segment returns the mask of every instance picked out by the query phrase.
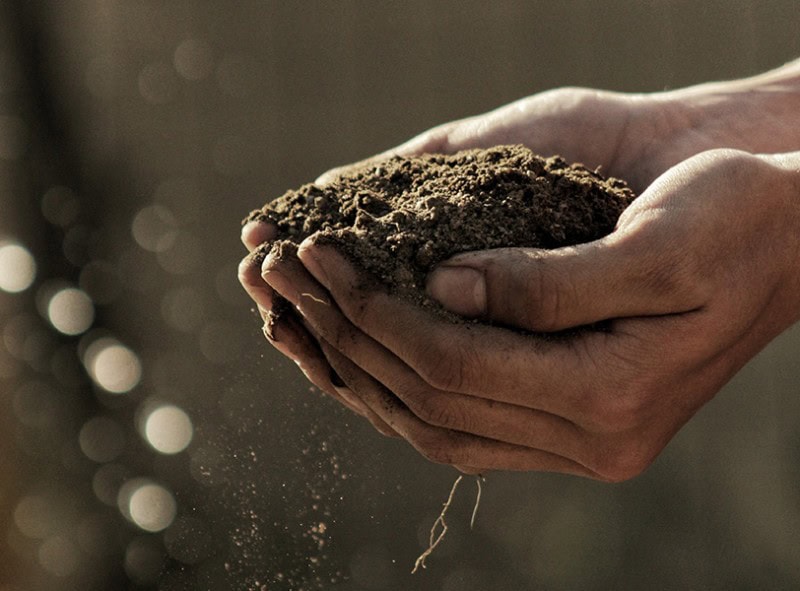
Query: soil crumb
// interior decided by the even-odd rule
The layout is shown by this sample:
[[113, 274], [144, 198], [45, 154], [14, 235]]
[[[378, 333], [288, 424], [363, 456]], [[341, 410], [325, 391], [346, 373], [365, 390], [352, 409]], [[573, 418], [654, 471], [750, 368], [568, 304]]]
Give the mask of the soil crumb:
[[315, 241], [337, 245], [345, 256], [394, 293], [427, 305], [431, 303], [424, 294], [426, 276], [436, 265], [457, 253], [503, 247], [530, 247], [550, 249], [592, 241], [612, 232], [619, 216], [635, 197], [624, 181], [606, 177], [579, 164], [570, 164], [557, 155], [545, 159], [520, 145], [461, 151], [452, 155], [428, 154], [415, 157], [396, 157], [350, 171], [324, 187], [309, 183], [280, 197], [251, 213], [244, 221], [258, 220], [270, 222], [278, 227], [277, 252], [294, 247], [307, 237], [318, 232]]

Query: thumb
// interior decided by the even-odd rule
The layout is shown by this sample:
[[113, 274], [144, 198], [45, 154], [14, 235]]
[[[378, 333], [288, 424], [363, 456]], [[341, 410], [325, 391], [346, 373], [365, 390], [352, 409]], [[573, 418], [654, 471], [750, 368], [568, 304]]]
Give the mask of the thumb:
[[482, 319], [537, 332], [551, 332], [621, 317], [660, 315], [687, 311], [701, 305], [685, 296], [674, 272], [677, 266], [662, 261], [664, 249], [631, 235], [622, 237], [612, 234], [600, 240], [580, 245], [551, 250], [520, 248], [506, 248], [460, 254], [444, 262], [428, 276], [427, 293], [449, 310], [465, 317]]

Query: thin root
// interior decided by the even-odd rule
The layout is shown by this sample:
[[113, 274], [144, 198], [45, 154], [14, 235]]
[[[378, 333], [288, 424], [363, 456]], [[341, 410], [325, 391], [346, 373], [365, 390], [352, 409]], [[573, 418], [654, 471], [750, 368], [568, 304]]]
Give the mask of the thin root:
[[484, 478], [480, 475], [476, 475], [477, 495], [470, 522], [470, 529], [473, 529], [481, 498], [482, 491], [482, 487], [481, 483]]
[[302, 297], [307, 297], [318, 303], [328, 306], [331, 304], [327, 301], [316, 297], [312, 294], [310, 293], [304, 292], [299, 294]]
[[[445, 521], [445, 516], [452, 503], [456, 491], [464, 476], [459, 475], [453, 484], [451, 490], [440, 514], [434, 523], [430, 531], [429, 542], [429, 546], [416, 560], [411, 573], [415, 574], [420, 567], [426, 569], [426, 560], [443, 539], [448, 529], [448, 527]], [[482, 489], [481, 484], [482, 476], [478, 475], [476, 478], [478, 492], [470, 523], [470, 529], [474, 524], [480, 502]], [[436, 532], [439, 525], [441, 529], [437, 536]]]

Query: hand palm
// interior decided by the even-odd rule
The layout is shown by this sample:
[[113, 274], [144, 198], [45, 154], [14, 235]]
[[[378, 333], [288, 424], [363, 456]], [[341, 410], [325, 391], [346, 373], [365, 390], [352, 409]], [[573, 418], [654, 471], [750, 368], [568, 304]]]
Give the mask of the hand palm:
[[[728, 128], [706, 123], [701, 127], [686, 124], [691, 119], [683, 102], [668, 103], [655, 95], [635, 95], [579, 88], [561, 88], [522, 99], [488, 113], [448, 123], [429, 130], [396, 148], [368, 160], [378, 160], [393, 154], [448, 153], [471, 148], [485, 148], [502, 144], [522, 144], [543, 155], [559, 154], [569, 161], [581, 162], [590, 167], [598, 167], [607, 174], [625, 179], [637, 192], [641, 192], [658, 176], [674, 165], [705, 150], [724, 147], [744, 148]], [[320, 177], [319, 182], [325, 182], [347, 170], [349, 166], [332, 170]]]

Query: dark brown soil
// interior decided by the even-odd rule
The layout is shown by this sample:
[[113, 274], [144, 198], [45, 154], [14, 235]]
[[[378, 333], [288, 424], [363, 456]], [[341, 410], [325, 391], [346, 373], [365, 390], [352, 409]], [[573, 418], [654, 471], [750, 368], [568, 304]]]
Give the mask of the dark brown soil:
[[620, 214], [635, 197], [623, 181], [603, 176], [578, 164], [569, 164], [559, 157], [541, 158], [523, 146], [500, 146], [486, 150], [469, 150], [450, 155], [429, 154], [411, 158], [395, 157], [380, 163], [353, 170], [326, 186], [308, 184], [289, 192], [251, 213], [245, 221], [256, 219], [276, 224], [279, 232], [277, 248], [290, 247], [319, 231], [317, 240], [338, 245], [343, 253], [355, 264], [397, 294], [429, 304], [424, 295], [425, 277], [437, 264], [457, 253], [511, 246], [549, 249], [596, 240], [612, 231]]

